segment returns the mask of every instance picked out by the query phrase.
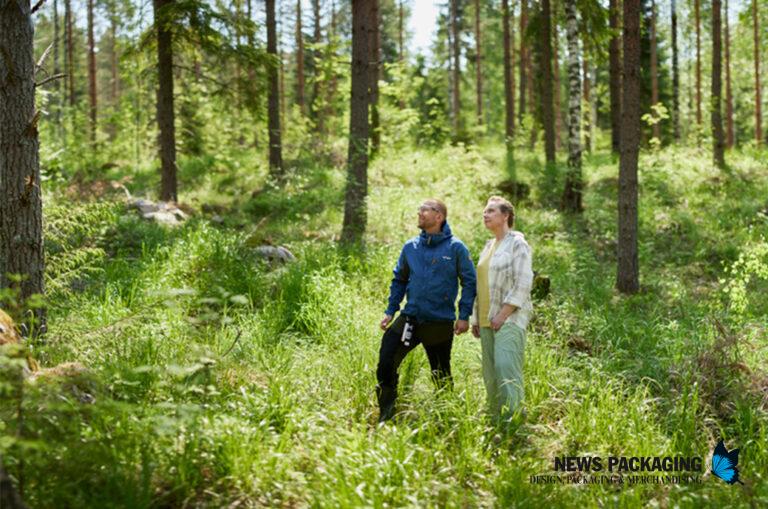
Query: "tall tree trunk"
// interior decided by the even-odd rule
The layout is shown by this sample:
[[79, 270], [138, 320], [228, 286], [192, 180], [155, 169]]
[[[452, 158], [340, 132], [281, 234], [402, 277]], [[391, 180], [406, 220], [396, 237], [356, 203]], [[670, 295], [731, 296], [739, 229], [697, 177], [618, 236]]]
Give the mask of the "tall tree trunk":
[[116, 107], [119, 100], [119, 68], [117, 46], [117, 14], [113, 11], [110, 16], [111, 18], [111, 35], [110, 39], [111, 47], [111, 99], [112, 105]]
[[159, 128], [159, 152], [161, 163], [161, 189], [160, 198], [164, 201], [178, 201], [177, 184], [176, 150], [174, 100], [173, 53], [170, 12], [176, 0], [154, 0], [154, 13], [157, 32], [158, 66], [157, 115], [157, 120]]
[[284, 18], [282, 8], [284, 4], [281, 1], [278, 13], [279, 13], [279, 29], [277, 36], [278, 53], [280, 57], [279, 76], [279, 88], [281, 120], [280, 119], [281, 125], [285, 125], [286, 111], [285, 77], [285, 60], [281, 42], [282, 40]]
[[542, 110], [545, 138], [545, 149], [546, 161], [548, 165], [556, 163], [555, 132], [555, 123], [553, 107], [553, 86], [552, 63], [552, 44], [550, 0], [541, 0], [542, 10], [541, 18], [542, 26], [540, 30], [540, 34], [542, 47], [542, 59], [541, 63], [542, 73], [542, 85], [541, 90]]
[[275, 0], [266, 0], [267, 46], [267, 53], [273, 58], [268, 68], [268, 84], [269, 88], [268, 105], [268, 125], [269, 161], [270, 173], [275, 176], [281, 176], [283, 171], [280, 118], [279, 97], [278, 68], [280, 64], [277, 48], [276, 25]]
[[671, 15], [672, 59], [673, 83], [673, 94], [672, 117], [674, 136], [675, 141], [680, 141], [680, 116], [679, 99], [680, 95], [679, 90], [679, 73], [678, 54], [677, 31], [677, 19], [676, 0], [671, 0]]
[[324, 124], [324, 116], [322, 111], [319, 111], [319, 103], [321, 95], [321, 80], [319, 76], [321, 53], [319, 46], [322, 40], [320, 0], [312, 0], [313, 22], [313, 41], [314, 47], [312, 51], [312, 56], [314, 73], [313, 80], [313, 86], [310, 111], [315, 123], [315, 129], [317, 133], [323, 133], [325, 129]]
[[728, 0], [725, 0], [725, 18], [724, 22], [725, 32], [725, 62], [726, 84], [726, 147], [731, 149], [734, 145], [733, 101], [731, 75], [729, 20], [728, 18], [729, 4]]
[[513, 79], [512, 69], [513, 65], [512, 60], [512, 46], [513, 44], [510, 27], [510, 17], [509, 0], [502, 0], [502, 7], [504, 64], [505, 106], [505, 139], [509, 151], [511, 147], [512, 141], [514, 134], [514, 102]]
[[580, 78], [579, 45], [579, 32], [576, 5], [576, 0], [565, 0], [564, 4], [566, 16], [566, 26], [568, 45], [569, 104], [569, 120], [568, 124], [569, 144], [568, 170], [562, 199], [561, 208], [566, 211], [577, 212], [582, 211], [582, 175], [581, 168], [582, 164], [580, 136], [582, 86]]
[[368, 60], [370, 56], [369, 46], [373, 6], [373, 0], [352, 0], [352, 57], [350, 119], [348, 161], [348, 172], [345, 195], [345, 207], [341, 241], [345, 243], [362, 242], [367, 222], [366, 202], [367, 192], [368, 144], [369, 128], [368, 105], [368, 93], [369, 77]]
[[[657, 22], [656, 5], [655, 0], [651, 1], [651, 38], [650, 57], [651, 87], [652, 96], [651, 101], [652, 106], [658, 105], [659, 101], [658, 69], [657, 26]], [[653, 126], [653, 137], [660, 142], [661, 138], [660, 122], [656, 122]]]
[[519, 123], [522, 124], [524, 115], [526, 114], [526, 98], [528, 75], [527, 76], [528, 64], [528, 50], [525, 38], [528, 20], [528, 0], [521, 0], [520, 27], [519, 71]]
[[[42, 234], [42, 204], [39, 159], [38, 123], [41, 113], [35, 109], [35, 62], [33, 58], [34, 29], [31, 14], [31, 2], [9, 2], [0, 8], [0, 145], [0, 197], [0, 288], [19, 287], [22, 302], [35, 293], [44, 294], [44, 248]], [[8, 274], [22, 275], [26, 278], [19, 283], [7, 278]], [[38, 309], [35, 313], [40, 321], [39, 326], [44, 327], [45, 313]]]
[[638, 230], [638, 162], [640, 131], [640, 0], [624, 0], [623, 15], [623, 84], [621, 151], [619, 177], [618, 212], [618, 243], [617, 288], [620, 292], [630, 294], [639, 291]]
[[295, 30], [296, 52], [296, 102], [299, 106], [302, 115], [306, 115], [305, 88], [304, 59], [304, 45], [302, 29], [302, 19], [301, 0], [297, 0], [296, 7], [296, 26]]
[[90, 138], [92, 144], [96, 142], [97, 120], [97, 99], [96, 76], [95, 50], [94, 27], [94, 0], [88, 0], [87, 5], [87, 21], [88, 51], [88, 74], [89, 88]]
[[379, 103], [379, 91], [380, 67], [381, 53], [380, 49], [381, 41], [381, 22], [379, 4], [379, 0], [370, 0], [373, 17], [370, 24], [370, 35], [369, 48], [371, 52], [369, 64], [370, 85], [370, 96], [369, 100], [370, 116], [371, 158], [375, 157], [379, 151], [381, 143], [380, 116]]
[[559, 41], [557, 19], [557, 15], [558, 5], [557, 0], [551, 0], [552, 4], [552, 13], [550, 17], [550, 29], [552, 32], [552, 56], [553, 78], [553, 102], [555, 125], [555, 147], [558, 151], [561, 146], [562, 120], [561, 103], [561, 89], [559, 59]]
[[609, 0], [609, 24], [612, 34], [609, 45], [609, 70], [610, 78], [609, 82], [611, 129], [611, 145], [613, 153], [619, 153], [621, 149], [620, 145], [622, 126], [621, 121], [622, 117], [621, 106], [621, 72], [621, 39], [619, 30], [620, 24], [620, 12], [618, 0]]
[[[483, 125], [483, 117], [482, 98], [483, 94], [482, 83], [482, 60], [481, 27], [480, 21], [481, 13], [480, 0], [474, 0], [475, 12], [475, 32], [476, 54], [476, 113], [478, 126]], [[508, 26], [509, 22], [505, 20], [506, 25], [505, 38], [505, 61], [504, 65], [506, 74], [509, 66], [509, 40], [508, 42], [509, 32]]]
[[[53, 0], [53, 18], [54, 30], [53, 51], [54, 75], [57, 75], [61, 73], [59, 54], [59, 42], [60, 38], [59, 27], [58, 0]], [[61, 80], [56, 80], [54, 85], [56, 93], [53, 103], [54, 121], [58, 135], [60, 133], [61, 107], [63, 103], [62, 94]]]
[[722, 53], [721, 30], [721, 0], [712, 0], [712, 12], [711, 16], [712, 26], [712, 53], [711, 86], [711, 118], [713, 141], [713, 155], [714, 163], [721, 169], [725, 169], [724, 150], [725, 142], [722, 121], [721, 105], [722, 87], [722, 64], [721, 57]]
[[399, 0], [398, 7], [398, 51], [399, 61], [402, 62], [404, 61], [404, 15], [403, 0]]
[[701, 86], [701, 54], [700, 19], [700, 0], [694, 0], [695, 22], [696, 59], [696, 73], [695, 77], [696, 97], [696, 121], [698, 126], [701, 126], [702, 122], [702, 116], [701, 103], [702, 99]]
[[585, 106], [585, 110], [583, 114], [584, 136], [584, 150], [588, 152], [592, 152], [592, 138], [593, 132], [592, 109], [591, 87], [590, 68], [585, 49], [584, 53], [582, 69], [583, 81], [583, 102]]
[[73, 29], [73, 14], [71, 6], [71, 0], [65, 0], [65, 35], [66, 65], [69, 106], [74, 108], [76, 98], [74, 84], [74, 52]]
[[762, 142], [762, 126], [761, 103], [760, 63], [760, 46], [759, 27], [758, 0], [753, 0], [753, 22], [754, 56], [755, 82], [755, 137], [758, 147]]
[[452, 48], [451, 55], [453, 60], [452, 71], [452, 99], [451, 104], [453, 136], [455, 141], [459, 138], [461, 127], [460, 83], [460, 52], [458, 18], [458, 0], [450, 0], [450, 10], [451, 38]]

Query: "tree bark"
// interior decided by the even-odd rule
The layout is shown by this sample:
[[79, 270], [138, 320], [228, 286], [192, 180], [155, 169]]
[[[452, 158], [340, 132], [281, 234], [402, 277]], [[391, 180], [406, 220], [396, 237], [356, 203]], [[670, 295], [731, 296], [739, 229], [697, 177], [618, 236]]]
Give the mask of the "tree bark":
[[[31, 13], [31, 2], [11, 2], [0, 8], [0, 197], [0, 288], [15, 287], [19, 288], [22, 303], [33, 294], [44, 294], [44, 248], [42, 230], [42, 203], [39, 158], [38, 122], [41, 114], [35, 107], [35, 64], [33, 52], [34, 31]], [[39, 326], [44, 329], [45, 313], [39, 309], [35, 313]], [[22, 282], [16, 282], [9, 278], [8, 274], [24, 276]]]
[[296, 7], [296, 26], [295, 30], [296, 52], [296, 102], [299, 106], [301, 115], [306, 115], [305, 88], [304, 57], [304, 44], [302, 30], [302, 19], [301, 0], [297, 0]]
[[590, 67], [586, 53], [586, 49], [585, 47], [582, 67], [583, 85], [583, 101], [585, 106], [585, 110], [583, 114], [584, 136], [584, 150], [588, 153], [592, 151], [592, 137], [593, 129], [591, 88]]
[[726, 84], [726, 147], [730, 149], [734, 146], [734, 133], [733, 110], [733, 102], [731, 76], [730, 41], [728, 12], [729, 10], [729, 1], [725, 0], [725, 17], [724, 21], [725, 35], [725, 62]]
[[177, 186], [176, 151], [174, 99], [173, 54], [171, 27], [174, 21], [170, 17], [169, 10], [173, 5], [175, 0], [154, 0], [154, 11], [157, 30], [158, 64], [157, 119], [159, 130], [159, 153], [161, 164], [161, 187], [160, 198], [164, 201], [178, 201]]
[[97, 124], [97, 97], [95, 47], [94, 32], [94, 0], [88, 0], [87, 5], [87, 25], [88, 47], [88, 71], [89, 91], [90, 135], [91, 143], [95, 144], [96, 140]]
[[[404, 15], [403, 0], [399, 0], [398, 5], [398, 60], [402, 66], [405, 62], [404, 49]], [[399, 109], [403, 109], [406, 107], [405, 98], [401, 95], [398, 102]]]
[[618, 0], [610, 0], [609, 7], [609, 24], [612, 34], [609, 45], [609, 70], [610, 78], [609, 83], [611, 127], [611, 145], [613, 153], [619, 153], [621, 148], [620, 146], [622, 126], [621, 121], [622, 117], [621, 106], [621, 51], [620, 46], [621, 42], [621, 38], [619, 34], [620, 20], [620, 13]]
[[313, 22], [314, 29], [313, 32], [313, 40], [314, 46], [312, 53], [314, 75], [312, 95], [310, 111], [315, 121], [315, 129], [317, 133], [323, 133], [325, 129], [323, 112], [319, 110], [319, 103], [321, 95], [321, 80], [319, 76], [320, 62], [322, 57], [319, 45], [322, 41], [320, 0], [312, 0]]
[[623, 15], [623, 87], [621, 149], [619, 176], [618, 213], [618, 241], [617, 288], [620, 292], [630, 294], [639, 291], [638, 230], [638, 161], [640, 130], [640, 0], [624, 0]]
[[379, 91], [380, 67], [381, 53], [380, 49], [381, 41], [381, 22], [379, 4], [379, 0], [371, 0], [372, 18], [370, 25], [370, 37], [369, 46], [371, 53], [369, 62], [370, 88], [370, 96], [369, 100], [370, 116], [371, 158], [375, 157], [379, 151], [381, 143], [380, 116], [379, 105]]
[[701, 88], [701, 54], [700, 19], [700, 0], [694, 0], [695, 22], [696, 61], [695, 77], [696, 97], [696, 121], [698, 126], [701, 126], [702, 122], [702, 116], [701, 103], [702, 99]]
[[557, 11], [558, 5], [557, 0], [551, 0], [552, 4], [549, 27], [552, 32], [552, 58], [553, 80], [553, 98], [554, 118], [555, 126], [554, 130], [555, 134], [555, 151], [560, 150], [561, 144], [562, 123], [561, 100], [560, 68], [559, 65], [559, 41], [557, 19]]
[[[482, 54], [480, 12], [481, 7], [480, 0], [474, 0], [475, 14], [475, 32], [476, 54], [476, 63], [475, 67], [476, 75], [476, 109], [477, 125], [483, 125], [483, 116], [482, 99], [483, 93], [482, 70]], [[505, 43], [504, 41], [505, 61], [504, 65], [505, 73], [505, 91], [507, 86], [506, 77], [506, 73], [509, 69], [509, 61], [510, 57], [509, 50], [509, 28], [508, 13], [507, 11], [505, 22]]]
[[502, 0], [503, 41], [504, 60], [504, 64], [505, 106], [505, 140], [509, 147], [514, 136], [514, 117], [515, 113], [514, 106], [513, 75], [512, 70], [513, 66], [512, 59], [512, 48], [513, 44], [510, 26], [510, 15], [509, 0]]
[[346, 243], [361, 243], [365, 232], [367, 217], [366, 207], [367, 185], [369, 119], [368, 114], [368, 92], [369, 76], [368, 61], [370, 54], [369, 45], [373, 5], [373, 0], [352, 0], [352, 57], [351, 80], [350, 119], [348, 157], [348, 172], [345, 195], [345, 206], [341, 242]]
[[712, 54], [711, 87], [711, 120], [713, 140], [713, 157], [715, 165], [722, 169], [725, 169], [724, 150], [725, 142], [722, 121], [721, 105], [722, 87], [721, 79], [722, 73], [722, 65], [721, 56], [722, 52], [721, 31], [721, 0], [712, 0], [712, 12], [711, 16], [712, 26]]
[[267, 44], [267, 52], [273, 58], [268, 68], [268, 82], [269, 86], [268, 107], [268, 126], [269, 160], [270, 173], [274, 176], [282, 176], [283, 169], [281, 139], [278, 70], [280, 60], [277, 51], [275, 0], [266, 0]]
[[120, 83], [119, 82], [119, 66], [116, 36], [117, 38], [118, 20], [117, 13], [113, 12], [111, 14], [111, 35], [110, 39], [111, 45], [111, 98], [112, 104], [116, 107], [119, 100]]
[[76, 98], [74, 84], [74, 61], [73, 22], [73, 14], [71, 6], [71, 0], [65, 0], [65, 39], [66, 61], [66, 68], [68, 88], [69, 107], [74, 107]]
[[568, 124], [569, 144], [568, 168], [561, 206], [564, 211], [575, 212], [582, 212], [582, 193], [581, 150], [580, 135], [582, 86], [580, 76], [579, 47], [579, 33], [576, 4], [576, 0], [565, 0], [564, 4], [566, 17], [566, 26], [568, 45], [569, 104], [569, 120]]
[[527, 84], [528, 76], [527, 72], [528, 68], [528, 50], [525, 39], [528, 21], [528, 0], [521, 0], [520, 27], [519, 71], [519, 123], [522, 124], [524, 115], [525, 115], [527, 106], [526, 101]]
[[461, 127], [460, 81], [460, 49], [459, 40], [458, 15], [458, 0], [450, 0], [450, 14], [452, 51], [451, 52], [453, 61], [452, 72], [452, 99], [451, 104], [453, 136], [455, 141], [459, 138]]
[[760, 63], [760, 48], [758, 3], [758, 0], [753, 0], [753, 28], [754, 50], [755, 87], [755, 137], [757, 145], [760, 146], [762, 142], [762, 126], [761, 103]]
[[[59, 49], [59, 42], [60, 38], [59, 27], [58, 0], [53, 0], [53, 18], [54, 30], [53, 51], [54, 75], [57, 75], [61, 73]], [[63, 104], [61, 80], [56, 80], [54, 85], [56, 93], [53, 103], [54, 113], [54, 122], [57, 129], [57, 133], [60, 134], [61, 108]]]
[[[656, 1], [652, 0], [651, 5], [652, 12], [651, 16], [650, 67], [652, 85], [651, 90], [652, 93], [651, 104], [653, 107], [659, 103], [658, 66], [657, 29]], [[656, 122], [653, 126], [653, 137], [660, 142], [661, 138], [660, 122]]]
[[552, 44], [550, 0], [542, 0], [541, 4], [542, 6], [542, 26], [540, 30], [540, 34], [542, 47], [542, 63], [541, 61], [542, 75], [541, 97], [542, 103], [542, 112], [545, 136], [545, 152], [547, 164], [556, 164], [555, 133], [555, 123], [553, 107], [553, 84], [552, 61]]
[[671, 0], [671, 16], [672, 60], [673, 82], [673, 91], [672, 118], [674, 137], [675, 141], [680, 141], [680, 132], [679, 83], [678, 43], [677, 42], [677, 19], [676, 0]]

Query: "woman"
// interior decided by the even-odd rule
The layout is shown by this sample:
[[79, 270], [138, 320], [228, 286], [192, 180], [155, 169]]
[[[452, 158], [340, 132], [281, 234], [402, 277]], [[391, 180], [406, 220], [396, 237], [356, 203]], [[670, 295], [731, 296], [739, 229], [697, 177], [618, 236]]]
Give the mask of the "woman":
[[481, 338], [483, 374], [490, 408], [494, 418], [508, 418], [519, 409], [524, 397], [523, 380], [524, 353], [526, 337], [525, 330], [532, 311], [530, 293], [533, 279], [531, 250], [522, 233], [513, 230], [515, 215], [514, 208], [510, 202], [500, 196], [493, 196], [488, 201], [483, 213], [484, 224], [495, 236], [486, 243], [477, 266], [477, 298], [471, 320], [473, 336]]

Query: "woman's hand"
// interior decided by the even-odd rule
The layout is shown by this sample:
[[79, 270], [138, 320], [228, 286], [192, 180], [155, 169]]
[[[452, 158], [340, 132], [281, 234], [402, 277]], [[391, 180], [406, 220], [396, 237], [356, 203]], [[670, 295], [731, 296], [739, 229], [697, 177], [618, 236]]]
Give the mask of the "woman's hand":
[[508, 317], [504, 313], [503, 311], [498, 312], [490, 322], [491, 327], [494, 331], [498, 331], [503, 325]]
[[479, 325], [472, 325], [471, 331], [473, 336], [476, 338], [480, 338], [480, 330]]

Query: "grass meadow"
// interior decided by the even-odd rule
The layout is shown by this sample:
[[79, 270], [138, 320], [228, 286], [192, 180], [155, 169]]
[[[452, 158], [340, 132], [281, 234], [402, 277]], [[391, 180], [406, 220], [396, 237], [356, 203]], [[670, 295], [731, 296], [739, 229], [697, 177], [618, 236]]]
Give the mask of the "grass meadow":
[[[167, 228], [145, 221], [126, 206], [122, 191], [84, 179], [79, 185], [50, 181], [44, 198], [49, 334], [31, 346], [43, 366], [76, 361], [88, 367], [87, 373], [25, 385], [23, 393], [7, 388], [0, 403], [0, 448], [10, 474], [21, 481], [29, 507], [538, 507], [768, 507], [768, 176], [763, 152], [730, 152], [727, 173], [713, 168], [708, 147], [666, 149], [641, 155], [639, 221], [641, 292], [628, 298], [615, 292], [617, 163], [606, 151], [584, 156], [585, 212], [576, 218], [556, 211], [563, 169], [547, 172], [538, 154], [518, 151], [515, 172], [531, 191], [516, 202], [518, 225], [534, 251], [534, 270], [551, 278], [551, 295], [535, 302], [535, 317], [529, 327], [525, 362], [526, 418], [499, 442], [485, 412], [479, 341], [466, 334], [455, 339], [453, 353], [454, 391], [435, 394], [423, 350], [414, 350], [401, 368], [400, 414], [392, 425], [378, 427], [374, 389], [381, 320], [393, 267], [403, 241], [417, 233], [415, 209], [425, 197], [439, 197], [448, 204], [451, 228], [468, 246], [475, 262], [489, 234], [481, 224], [482, 207], [508, 176], [502, 145], [384, 152], [370, 167], [366, 250], [346, 251], [337, 246], [343, 213], [345, 169], [321, 157], [296, 159], [283, 186], [268, 182], [263, 164], [247, 154], [181, 160], [180, 195], [196, 212], [182, 227]], [[705, 461], [699, 484], [532, 484], [531, 475], [552, 475], [555, 456], [699, 456]], [[739, 447], [742, 485], [730, 486], [708, 473], [711, 452], [721, 437], [729, 448]], [[99, 178], [122, 182], [135, 196], [150, 195], [159, 179], [151, 168], [129, 171], [117, 166]], [[298, 259], [284, 266], [260, 259], [253, 248], [264, 244], [285, 245]]]

